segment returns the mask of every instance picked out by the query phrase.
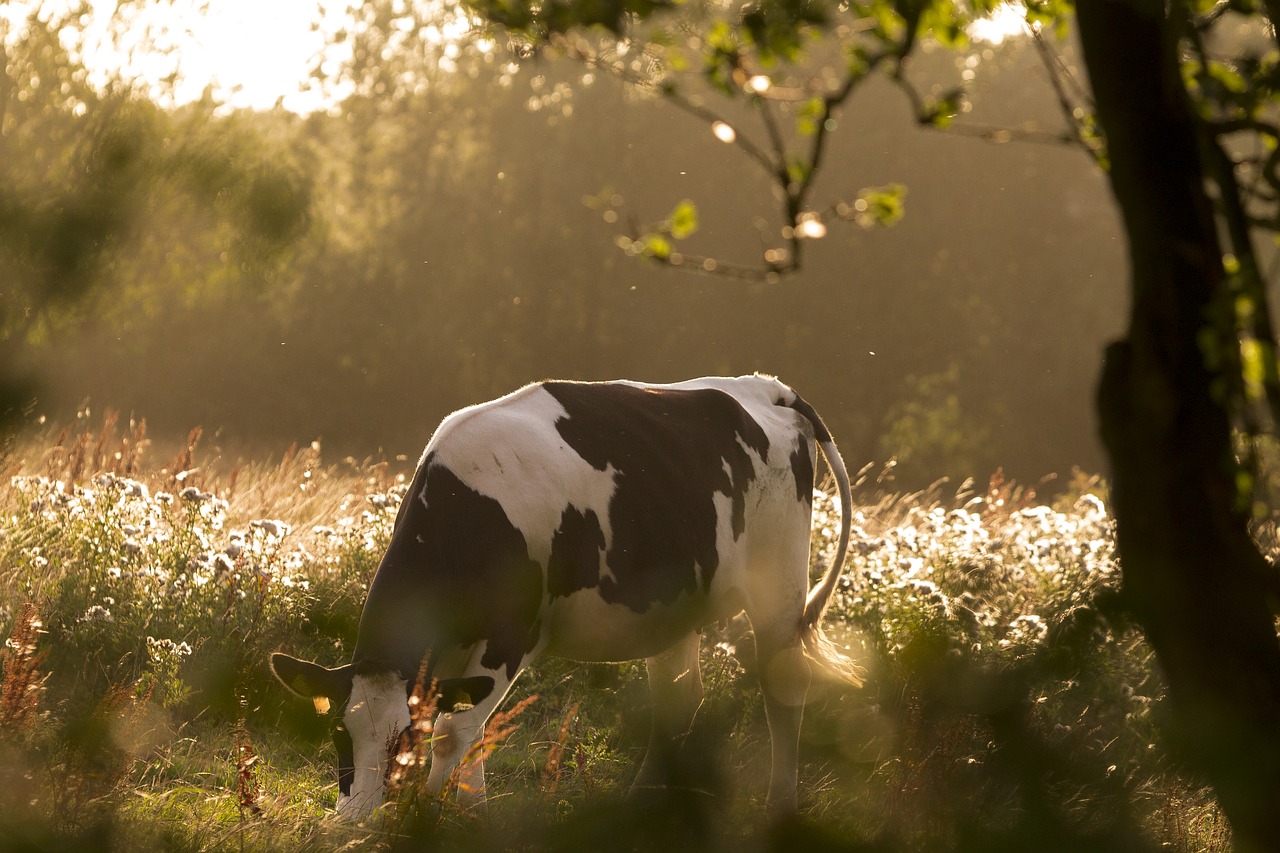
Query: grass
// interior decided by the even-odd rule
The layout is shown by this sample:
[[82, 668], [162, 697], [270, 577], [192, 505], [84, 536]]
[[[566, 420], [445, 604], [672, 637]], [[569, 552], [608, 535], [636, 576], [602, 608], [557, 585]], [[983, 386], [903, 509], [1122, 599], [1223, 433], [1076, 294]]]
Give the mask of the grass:
[[[898, 494], [868, 469], [859, 478], [850, 563], [826, 622], [870, 669], [865, 689], [816, 684], [802, 737], [801, 819], [770, 828], [762, 818], [769, 743], [745, 625], [735, 619], [704, 634], [706, 700], [688, 740], [687, 786], [649, 805], [622, 799], [647, 738], [647, 691], [642, 664], [586, 665], [544, 659], [524, 677], [510, 705], [534, 695], [489, 738], [487, 815], [420, 801], [420, 768], [407, 762], [392, 813], [379, 825], [353, 828], [331, 817], [336, 792], [326, 719], [273, 683], [265, 659], [277, 647], [331, 664], [348, 658], [363, 599], [406, 487], [407, 466], [379, 461], [324, 463], [319, 445], [289, 449], [278, 460], [232, 465], [203, 450], [198, 429], [164, 454], [151, 445], [143, 425], [107, 418], [28, 438], [0, 460], [0, 720], [0, 848], [141, 850], [638, 849], [994, 850], [1003, 849], [1228, 850], [1229, 831], [1209, 793], [1185, 779], [1159, 745], [1158, 725], [1165, 692], [1144, 641], [1111, 604], [1119, 581], [1104, 483], [1079, 475], [1051, 507], [1007, 481]], [[814, 564], [829, 557], [839, 518], [828, 494], [816, 494]]]

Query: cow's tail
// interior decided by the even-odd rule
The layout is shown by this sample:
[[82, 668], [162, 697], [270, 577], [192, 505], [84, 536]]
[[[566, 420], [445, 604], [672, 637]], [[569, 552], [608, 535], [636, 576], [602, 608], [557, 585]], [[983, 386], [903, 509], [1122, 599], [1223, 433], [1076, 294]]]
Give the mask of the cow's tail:
[[808, 592], [801, 623], [801, 638], [806, 656], [840, 679], [857, 686], [863, 683], [864, 671], [824, 634], [821, 625], [822, 617], [838, 584], [849, 545], [852, 516], [852, 501], [850, 480], [842, 458], [827, 428], [814, 408], [792, 390], [791, 398], [782, 402], [808, 420], [812, 425], [817, 443], [836, 483], [841, 515], [839, 536], [835, 554], [820, 582]]

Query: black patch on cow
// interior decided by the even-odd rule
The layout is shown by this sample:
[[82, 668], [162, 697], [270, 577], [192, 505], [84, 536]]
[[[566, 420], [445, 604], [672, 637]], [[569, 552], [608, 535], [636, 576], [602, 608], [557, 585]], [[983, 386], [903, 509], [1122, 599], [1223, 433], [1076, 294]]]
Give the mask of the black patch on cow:
[[812, 406], [797, 394], [794, 400], [788, 404], [788, 407], [796, 411], [808, 420], [813, 428], [815, 439], [820, 443], [832, 442], [832, 438], [825, 424]]
[[797, 444], [790, 457], [791, 466], [796, 485], [797, 499], [808, 506], [812, 505], [815, 476], [815, 466], [813, 454], [813, 443], [803, 430], [798, 437]]
[[583, 588], [595, 586], [598, 582], [601, 562], [605, 548], [605, 539], [596, 511], [588, 509], [585, 513], [570, 505], [563, 511], [560, 524], [553, 537], [547, 572], [547, 593], [553, 597], [561, 597]]
[[496, 500], [470, 489], [453, 472], [428, 456], [422, 463], [405, 498], [390, 545], [374, 579], [363, 611], [355, 659], [389, 661], [402, 676], [413, 680], [426, 651], [488, 643], [481, 663], [490, 669], [504, 667], [513, 678], [523, 657], [534, 647], [538, 634], [538, 618], [544, 595], [542, 568], [529, 558], [526, 541]]
[[555, 424], [563, 440], [596, 470], [615, 469], [615, 492], [610, 502], [608, 523], [613, 536], [606, 558], [612, 577], [600, 577], [598, 559], [592, 559], [592, 542], [602, 541], [598, 523], [567, 513], [554, 547], [563, 558], [549, 565], [548, 586], [561, 595], [597, 584], [602, 598], [642, 613], [655, 603], [671, 603], [682, 593], [698, 592], [698, 566], [705, 586], [710, 583], [717, 566], [715, 493], [731, 498], [733, 536], [740, 537], [745, 527], [745, 495], [757, 472], [748, 448], [763, 459], [769, 447], [765, 432], [733, 397], [716, 389], [650, 389], [626, 385], [551, 382], [542, 385], [568, 413]]

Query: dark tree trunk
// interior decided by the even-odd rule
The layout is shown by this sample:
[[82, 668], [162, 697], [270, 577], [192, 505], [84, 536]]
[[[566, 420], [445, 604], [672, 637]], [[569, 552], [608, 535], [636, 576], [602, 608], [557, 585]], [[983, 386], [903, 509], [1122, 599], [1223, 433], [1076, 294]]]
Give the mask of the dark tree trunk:
[[1280, 645], [1269, 600], [1269, 567], [1252, 541], [1239, 500], [1230, 419], [1203, 354], [1210, 307], [1225, 296], [1221, 252], [1197, 141], [1197, 129], [1178, 70], [1177, 35], [1185, 8], [1175, 0], [1168, 13], [1160, 0], [1078, 0], [1078, 24], [1100, 121], [1107, 138], [1111, 183], [1127, 231], [1132, 273], [1132, 306], [1127, 338], [1108, 348], [1098, 399], [1102, 434], [1112, 465], [1113, 501], [1126, 602], [1155, 649], [1169, 685], [1171, 704], [1169, 736], [1183, 759], [1213, 785], [1241, 850], [1277, 849], [1280, 844]]

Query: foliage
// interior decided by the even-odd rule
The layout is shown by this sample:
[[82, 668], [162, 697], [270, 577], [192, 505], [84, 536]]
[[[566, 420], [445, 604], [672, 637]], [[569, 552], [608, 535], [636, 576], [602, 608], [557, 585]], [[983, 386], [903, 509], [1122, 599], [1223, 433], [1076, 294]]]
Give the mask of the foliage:
[[[963, 473], [984, 476], [1000, 463], [1028, 479], [1075, 464], [1095, 465], [1096, 450], [1068, 400], [1091, 380], [1090, 350], [1117, 309], [1098, 260], [1079, 247], [1110, 235], [1106, 212], [1076, 198], [1086, 171], [1012, 151], [1007, 175], [1028, 173], [1047, 202], [1031, 237], [1025, 211], [985, 201], [989, 215], [958, 220], [942, 211], [928, 187], [951, 196], [955, 168], [918, 138], [897, 139], [903, 91], [879, 77], [824, 123], [820, 99], [786, 102], [782, 86], [759, 95], [738, 88], [723, 113], [724, 126], [769, 150], [748, 104], [765, 100], [791, 144], [788, 173], [802, 179], [805, 148], [830, 125], [859, 133], [825, 133], [826, 171], [794, 231], [806, 245], [805, 287], [787, 290], [754, 283], [728, 300], [714, 280], [672, 276], [663, 266], [631, 263], [606, 238], [617, 235], [628, 253], [725, 271], [734, 257], [788, 263], [780, 223], [751, 216], [778, 171], [746, 166], [699, 121], [684, 121], [652, 87], [637, 90], [613, 73], [549, 55], [527, 62], [507, 37], [477, 30], [459, 6], [387, 2], [361, 4], [341, 39], [351, 61], [316, 68], [342, 105], [305, 119], [280, 112], [234, 112], [210, 99], [178, 108], [121, 81], [96, 82], [68, 52], [38, 56], [40, 79], [82, 78], [84, 115], [40, 85], [13, 111], [12, 167], [34, 196], [68, 198], [82, 187], [59, 164], [94, 149], [103, 126], [133, 154], [104, 199], [126, 205], [106, 217], [113, 230], [77, 275], [89, 296], [17, 316], [0, 368], [32, 378], [13, 405], [39, 398], [37, 413], [69, 419], [88, 396], [148, 415], [170, 433], [196, 421], [224, 424], [226, 442], [280, 444], [319, 433], [340, 453], [417, 450], [425, 427], [455, 408], [543, 376], [669, 378], [760, 369], [794, 377], [856, 457], [879, 455], [880, 414], [894, 404], [905, 376], [928, 376], [955, 360], [963, 365], [963, 408], [984, 421], [1012, 412], [1044, 412], [1045, 424], [1010, 429], [1002, 439], [1024, 443], [1015, 454], [986, 447]], [[1047, 401], [1021, 370], [1028, 362], [999, 357], [1025, 334], [1044, 341], [1066, 392]], [[1012, 44], [989, 50], [978, 70], [1005, 68], [1003, 80], [1034, 78], [1034, 56]], [[277, 199], [300, 216], [282, 219], [283, 245], [264, 246], [251, 199]], [[679, 37], [666, 54], [689, 53], [686, 69], [668, 76], [718, 109], [722, 95], [700, 90], [699, 53]], [[963, 73], [935, 54], [908, 63], [911, 80]], [[84, 21], [49, 19], [40, 37], [74, 42]], [[1023, 298], [1029, 275], [1051, 283], [1054, 304]], [[625, 59], [662, 71], [635, 42]], [[924, 235], [944, 227], [956, 237], [949, 248]], [[850, 359], [848, 354], [889, 349], [892, 358]], [[21, 269], [19, 280], [40, 289], [41, 275]], [[899, 221], [906, 200], [927, 206]], [[271, 176], [283, 176], [291, 191], [272, 191]], [[1020, 112], [1030, 97], [1008, 84]], [[813, 368], [839, 361], [849, 375]], [[579, 199], [604, 197], [594, 214]], [[14, 31], [13, 59], [26, 48]], [[893, 232], [862, 233], [898, 221]], [[894, 184], [910, 178], [909, 197]]]
[[[201, 290], [226, 288], [229, 277], [261, 282], [280, 275], [290, 247], [308, 230], [311, 182], [285, 147], [266, 143], [265, 121], [220, 115], [210, 100], [168, 111], [123, 79], [93, 80], [73, 47], [84, 40], [90, 14], [74, 4], [37, 4], [26, 16], [0, 16], [0, 277], [7, 285], [0, 311], [0, 428], [11, 428], [18, 410], [29, 403], [23, 372], [29, 368], [24, 350], [70, 320], [126, 307], [125, 317]], [[204, 279], [173, 288], [174, 272], [188, 265], [185, 254], [220, 260]], [[141, 271], [147, 260], [157, 263], [165, 288]], [[109, 285], [113, 299], [89, 302], [85, 299]]]
[[[45, 630], [59, 640], [47, 662], [58, 691], [73, 686], [86, 704], [99, 702], [120, 684], [134, 684], [137, 696], [167, 709], [213, 704], [226, 708], [238, 695], [259, 697], [267, 678], [260, 665], [266, 654], [287, 639], [297, 641], [299, 625], [325, 641], [324, 653], [332, 653], [332, 637], [349, 635], [357, 620], [361, 594], [374, 566], [373, 556], [386, 540], [403, 485], [367, 497], [367, 508], [296, 536], [290, 524], [274, 518], [235, 515], [227, 501], [206, 490], [206, 478], [197, 468], [164, 468], [145, 482], [107, 469], [82, 486], [73, 480], [74, 470], [57, 470], [64, 443], [88, 447], [92, 433], [60, 435], [47, 474], [14, 476], [7, 485], [5, 503], [11, 524], [21, 519], [21, 526], [0, 540], [0, 558], [10, 569], [4, 597], [12, 601], [39, 601]], [[244, 497], [248, 507], [269, 497], [254, 493], [268, 484], [284, 491], [322, 488], [323, 471], [314, 470], [318, 457], [315, 452], [290, 454]], [[230, 487], [244, 493], [247, 485], [237, 473]]]
[[[1073, 87], [1063, 65], [1045, 62], [1070, 131], [1064, 136], [1104, 169], [1123, 215], [1132, 269], [1129, 335], [1109, 348], [1097, 403], [1116, 480], [1129, 610], [1150, 633], [1179, 698], [1173, 713], [1188, 762], [1213, 779], [1247, 849], [1267, 849], [1280, 827], [1273, 810], [1280, 770], [1272, 722], [1280, 705], [1280, 652], [1275, 631], [1275, 572], [1249, 540], [1248, 514], [1259, 516], [1260, 436], [1273, 435], [1280, 424], [1280, 363], [1263, 268], [1254, 245], [1257, 230], [1276, 230], [1280, 180], [1278, 115], [1276, 3], [1124, 3], [1080, 0], [1077, 19], [1093, 92]], [[783, 36], [776, 43], [759, 3], [727, 11], [723, 18], [697, 21], [684, 44], [712, 46], [701, 67], [708, 85], [726, 97], [769, 91], [778, 81], [766, 75], [780, 56], [790, 62], [800, 54], [799, 32], [809, 26], [851, 48], [864, 67], [837, 67], [835, 92], [823, 104], [840, 103], [858, 84], [858, 74], [883, 63], [898, 80], [919, 39], [950, 45], [963, 40], [965, 9], [959, 3], [905, 3], [844, 5], [860, 28], [780, 2]], [[666, 97], [710, 122], [714, 132], [771, 171], [787, 248], [765, 250], [763, 274], [770, 281], [798, 265], [801, 227], [820, 218], [804, 209], [809, 183], [820, 164], [820, 146], [807, 159], [794, 157], [767, 108], [759, 112], [770, 137], [766, 148], [744, 138], [667, 78], [656, 84]], [[948, 128], [961, 102], [961, 89], [942, 90], [929, 102], [909, 85], [906, 91], [921, 123]], [[665, 240], [641, 239], [638, 253], [675, 266], [685, 261]], [[823, 140], [824, 110], [801, 109], [801, 132]], [[1065, 28], [1066, 5], [1031, 10]], [[612, 35], [647, 38], [634, 18]], [[1209, 608], [1196, 595], [1199, 584], [1216, 604]], [[1035, 41], [1046, 58], [1051, 53], [1038, 34]], [[547, 32], [533, 28], [529, 37], [544, 40]]]
[[[406, 745], [401, 791], [406, 810], [384, 825], [344, 827], [323, 816], [335, 793], [324, 719], [267, 680], [265, 655], [281, 647], [336, 664], [349, 650], [368, 578], [388, 535], [405, 482], [382, 465], [324, 466], [316, 448], [288, 452], [280, 462], [233, 467], [202, 456], [195, 432], [170, 465], [147, 464], [136, 425], [121, 438], [112, 423], [46, 435], [9, 456], [0, 495], [0, 601], [32, 604], [0, 611], [0, 633], [12, 639], [0, 679], [0, 696], [35, 696], [22, 685], [45, 686], [21, 739], [0, 741], [0, 776], [28, 775], [21, 804], [5, 789], [0, 818], [6, 837], [120, 849], [398, 849], [412, 838], [448, 849], [505, 848], [516, 838], [533, 849], [597, 848], [626, 828], [636, 848], [757, 842], [768, 743], [747, 626], [735, 621], [709, 629], [702, 658], [707, 697], [687, 741], [703, 795], [677, 789], [658, 816], [620, 800], [645, 741], [645, 680], [641, 666], [540, 661], [519, 691], [535, 698], [489, 738], [490, 819], [422, 803], [414, 792], [430, 731]], [[1051, 509], [1027, 491], [997, 480], [983, 492], [894, 494], [866, 472], [859, 480], [850, 564], [827, 618], [872, 671], [865, 691], [816, 684], [802, 739], [802, 821], [777, 828], [768, 846], [877, 844], [882, 849], [987, 849], [1002, 839], [1058, 837], [1099, 848], [1136, 849], [1157, 843], [1227, 849], [1211, 798], [1179, 778], [1152, 733], [1166, 699], [1148, 649], [1107, 603], [1117, 584], [1110, 518], [1094, 480], [1080, 479], [1080, 495]], [[815, 492], [815, 564], [830, 558], [839, 517], [832, 496]]]
[[[628, 254], [644, 256], [665, 265], [738, 278], [773, 282], [801, 270], [806, 241], [825, 238], [829, 222], [850, 221], [864, 228], [894, 224], [903, 213], [904, 186], [869, 187], [822, 204], [818, 177], [846, 105], [871, 81], [882, 77], [901, 90], [918, 125], [979, 135], [999, 141], [1020, 138], [1073, 143], [1081, 139], [1080, 118], [1069, 114], [1068, 130], [1011, 129], [954, 123], [957, 116], [969, 110], [965, 91], [983, 54], [971, 49], [969, 31], [975, 22], [996, 11], [996, 3], [904, 2], [885, 0], [838, 4], [819, 0], [759, 0], [732, 8], [713, 3], [640, 4], [602, 16], [594, 4], [467, 3], [481, 19], [524, 41], [530, 51], [562, 54], [656, 96], [703, 123], [717, 139], [737, 149], [745, 166], [764, 173], [775, 201], [775, 227], [756, 262], [735, 263], [678, 249], [665, 227], [636, 227], [616, 241]], [[927, 42], [970, 54], [969, 70], [954, 81], [921, 83], [908, 70], [919, 45]], [[1062, 21], [1067, 6], [1054, 2], [1035, 4], [1028, 12], [1029, 26]], [[1061, 86], [1058, 66], [1049, 63], [1055, 85]]]
[[895, 474], [913, 482], [930, 475], [963, 475], [977, 469], [982, 446], [988, 442], [989, 434], [980, 421], [963, 411], [958, 389], [958, 367], [953, 363], [946, 372], [922, 377], [909, 376], [904, 384], [903, 396], [886, 414], [880, 442], [881, 452], [897, 459], [899, 467]]
[[[691, 211], [706, 221], [708, 207], [682, 203], [658, 226], [633, 225], [623, 247], [667, 265], [724, 272], [767, 283], [798, 270], [806, 242], [826, 236], [828, 221], [850, 218], [861, 225], [890, 224], [900, 217], [902, 193], [892, 189], [839, 190], [827, 206], [815, 199], [816, 184], [839, 107], [874, 74], [902, 90], [919, 125], [954, 130], [965, 104], [959, 86], [919, 87], [909, 75], [918, 45], [929, 39], [944, 45], [962, 44], [970, 17], [990, 10], [985, 4], [871, 3], [843, 7], [765, 1], [734, 10], [685, 6], [676, 24], [649, 16], [658, 5], [600, 6], [578, 20], [573, 17], [582, 6], [544, 5], [505, 22], [526, 28], [535, 46], [551, 40], [592, 67], [638, 85], [706, 121], [718, 140], [734, 145], [759, 168], [780, 203], [757, 262], [737, 266], [689, 251], [679, 242], [701, 238], [710, 228], [692, 229]], [[194, 242], [207, 257], [203, 264], [174, 263], [165, 234], [141, 254], [148, 276], [131, 275], [130, 233], [145, 211], [159, 210], [155, 220], [184, 230], [188, 221], [206, 224], [200, 215], [171, 217], [194, 183], [193, 199], [226, 203], [213, 211], [250, 224], [249, 245], [259, 233], [274, 240], [298, 237], [308, 220], [299, 214], [307, 194], [291, 194], [291, 180], [231, 178], [197, 157], [170, 156], [162, 144], [171, 115], [118, 90], [99, 104], [81, 96], [83, 76], [66, 57], [58, 38], [9, 41], [36, 45], [55, 66], [43, 77], [66, 85], [44, 87], [23, 61], [5, 63], [5, 74], [16, 68], [22, 95], [71, 92], [77, 98], [38, 116], [53, 115], [47, 134], [32, 132], [32, 125], [0, 124], [0, 132], [24, 138], [22, 172], [2, 186], [6, 263], [33, 286], [21, 309], [3, 317], [5, 335], [41, 339], [58, 318], [47, 307], [79, 293], [105, 268], [158, 293], [175, 272], [197, 279], [194, 286], [259, 280], [252, 267], [221, 238]], [[197, 530], [217, 538], [216, 515], [152, 515], [147, 507], [133, 507], [107, 483], [77, 478], [23, 481], [35, 501], [50, 500], [52, 517], [72, 532], [64, 551], [48, 529], [25, 531], [36, 549], [20, 567], [26, 581], [46, 591], [68, 649], [49, 682], [84, 680], [88, 692], [115, 708], [123, 707], [119, 680], [129, 680], [133, 700], [169, 713], [201, 700], [195, 697], [226, 695], [225, 685], [184, 684], [186, 663], [197, 658], [201, 649], [178, 636], [162, 636], [140, 647], [146, 635], [114, 636], [105, 617], [121, 595], [138, 611], [122, 622], [135, 632], [159, 624], [171, 635], [187, 628], [183, 618], [207, 620], [214, 610], [184, 583], [218, 590], [219, 579], [198, 570]], [[1187, 50], [1183, 73], [1188, 92], [1196, 98], [1218, 204], [1230, 248], [1221, 268], [1230, 285], [1198, 342], [1211, 369], [1221, 380], [1218, 394], [1231, 405], [1235, 426], [1255, 436], [1274, 423], [1279, 388], [1272, 330], [1250, 228], [1274, 226], [1274, 131], [1271, 127], [1273, 59], [1269, 33], [1260, 32], [1266, 48], [1253, 53], [1238, 46], [1255, 32], [1225, 32], [1241, 18], [1257, 20], [1258, 10], [1251, 5], [1223, 4], [1196, 8], [1193, 20], [1177, 22]], [[435, 199], [428, 190], [456, 188], [447, 173], [459, 170], [450, 153], [486, 149], [499, 134], [437, 131], [424, 117], [451, 103], [404, 81], [377, 62], [388, 52], [434, 57], [420, 27], [398, 30], [396, 4], [374, 4], [352, 72], [372, 83], [352, 105], [368, 112], [346, 130], [316, 122], [309, 129], [337, 136], [357, 167], [334, 182], [334, 196], [361, 209], [352, 232], [337, 226], [316, 239], [354, 240], [337, 253], [312, 256], [316, 269], [338, 259], [357, 284], [343, 295], [358, 303], [367, 290], [393, 291], [407, 280], [403, 268], [421, 259], [411, 252], [389, 257], [382, 250], [412, 235], [427, 197], [444, 208], [490, 211], [466, 192]], [[884, 598], [863, 596], [865, 627], [886, 659], [903, 658], [908, 670], [895, 676], [906, 684], [921, 666], [943, 679], [994, 666], [986, 660], [933, 654], [957, 642], [948, 618], [949, 593], [916, 577], [887, 585]], [[974, 703], [985, 706], [983, 731], [1027, 749], [1009, 748], [1003, 754], [1045, 755], [1042, 742], [1008, 721], [1030, 714], [1024, 700], [1037, 671], [1059, 673], [1061, 664], [1050, 627], [1024, 613], [981, 641], [1032, 646], [1028, 659], [992, 678], [993, 690], [1021, 698], [996, 703], [982, 690], [980, 703], [935, 702], [928, 689], [902, 720], [930, 720], [959, 743]], [[136, 601], [109, 571], [129, 563], [128, 535], [113, 535], [117, 515], [144, 531], [146, 518], [177, 547], [158, 562], [168, 577], [142, 584], [133, 568], [129, 582], [148, 588]], [[507, 333], [509, 291], [502, 284], [479, 294], [487, 329], [500, 329], [512, 364], [542, 347], [540, 319], [565, 306], [555, 305]], [[1057, 793], [1032, 779], [1030, 765], [1005, 760], [1001, 769], [1022, 787], [1003, 825], [1018, 828], [1026, 815], [1084, 832], [1070, 817], [1045, 806]], [[1057, 71], [1050, 72], [1070, 129], [1056, 136], [1082, 144], [1099, 165], [1112, 163], [1088, 111], [1087, 96], [1075, 103]], [[291, 595], [265, 588], [258, 597], [258, 617], [237, 612], [238, 627], [254, 646], [250, 628], [295, 617], [296, 611], [267, 612], [277, 599], [293, 602]], [[487, 377], [464, 358], [436, 367], [467, 391], [483, 385]], [[138, 615], [149, 605], [191, 597], [196, 617]], [[1104, 802], [1119, 803], [1094, 830], [1120, 838], [1128, 809], [1113, 791]], [[1073, 643], [1095, 626], [1100, 609], [1088, 606], [1061, 631]], [[414, 345], [431, 337], [412, 330], [387, 345], [395, 351], [421, 353]], [[476, 318], [473, 313], [432, 328], [450, 341]], [[520, 232], [535, 267], [556, 253], [526, 237], [533, 229]], [[567, 91], [557, 81], [538, 94], [539, 102], [569, 105]], [[602, 26], [612, 34], [600, 44], [573, 31], [573, 24]], [[618, 44], [624, 22], [653, 28], [648, 42], [630, 37]], [[1257, 473], [1247, 466], [1237, 481], [1241, 507], [1246, 504]], [[400, 167], [426, 141], [439, 160]], [[579, 328], [590, 329], [593, 311], [586, 298], [566, 300], [585, 317]], [[1061, 7], [1033, 5], [1032, 16], [1061, 23]], [[485, 248], [466, 240], [456, 256], [469, 261], [485, 255]], [[396, 143], [374, 152], [370, 139], [388, 130]], [[705, 90], [729, 104], [711, 111], [700, 98]], [[938, 828], [944, 842], [977, 830]], [[490, 161], [458, 157], [478, 175]], [[761, 121], [755, 137], [744, 131], [744, 115]], [[510, 204], [504, 190], [495, 189], [484, 200]], [[978, 135], [1008, 139], [1007, 132], [976, 128]], [[100, 705], [82, 709], [87, 719], [101, 718]], [[134, 545], [163, 553], [165, 546], [134, 540]], [[280, 311], [305, 330], [306, 316]], [[467, 293], [466, 281], [445, 284], [455, 293]], [[385, 302], [393, 310], [404, 302], [402, 292]], [[263, 545], [260, 560], [267, 565], [276, 557]], [[67, 567], [89, 565], [84, 580]], [[899, 650], [893, 634], [912, 635]], [[44, 554], [42, 548], [58, 556], [51, 570]], [[73, 145], [32, 145], [44, 138]], [[160, 301], [148, 297], [135, 303], [152, 308]], [[34, 150], [47, 150], [53, 159], [46, 164]], [[32, 191], [23, 182], [29, 174], [37, 177]], [[248, 521], [270, 522], [270, 516], [248, 516]], [[208, 117], [209, 104], [191, 114]], [[71, 627], [73, 616], [90, 627]], [[618, 218], [617, 204], [603, 211]], [[6, 77], [5, 108], [12, 90]], [[491, 128], [503, 126], [494, 111]], [[514, 7], [498, 7], [505, 14], [521, 11]], [[934, 809], [943, 824], [948, 812]], [[909, 775], [902, 787], [918, 784]]]

